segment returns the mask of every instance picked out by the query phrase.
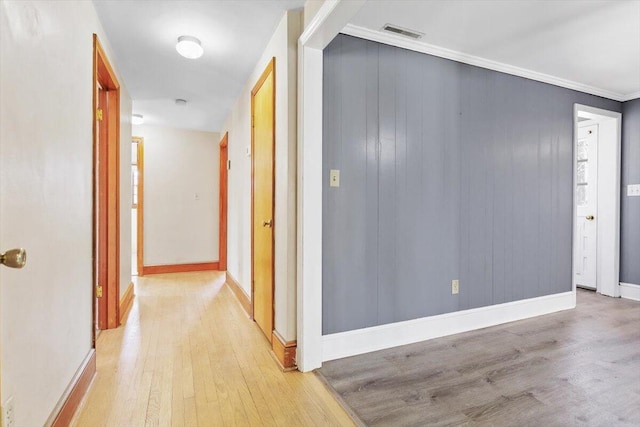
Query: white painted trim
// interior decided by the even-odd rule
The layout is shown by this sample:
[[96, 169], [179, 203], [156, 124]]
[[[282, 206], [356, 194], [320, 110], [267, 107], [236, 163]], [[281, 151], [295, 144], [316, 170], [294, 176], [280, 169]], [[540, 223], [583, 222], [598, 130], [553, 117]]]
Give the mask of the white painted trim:
[[[576, 183], [576, 159], [578, 128], [582, 124], [578, 122], [578, 113], [582, 112], [584, 116], [596, 120], [599, 125], [598, 158], [598, 206], [596, 215], [597, 225], [597, 280], [596, 289], [600, 294], [616, 297], [620, 297], [619, 274], [620, 211], [621, 133], [622, 113], [620, 113], [579, 104], [574, 104], [573, 182]], [[573, 199], [572, 222], [572, 260], [575, 260], [577, 242], [576, 237], [576, 192], [574, 184], [572, 191]], [[575, 263], [572, 267], [572, 283], [575, 292]]]
[[322, 181], [322, 96], [323, 50], [300, 46], [298, 53], [302, 58], [299, 68], [305, 91], [299, 97], [299, 107], [298, 184], [298, 302], [297, 306], [298, 314], [296, 363], [300, 371], [305, 372], [321, 367], [322, 359]]
[[356, 37], [431, 55], [517, 76], [566, 88], [619, 101], [624, 101], [640, 96], [640, 92], [633, 94], [622, 94], [554, 76], [499, 62], [441, 47], [389, 33], [349, 24], [343, 28], [342, 33]]
[[298, 51], [298, 171], [297, 183], [298, 197], [297, 237], [298, 241], [297, 260], [297, 348], [296, 361], [299, 371], [306, 372], [321, 367], [322, 361], [322, 163], [323, 59], [323, 49], [356, 14], [364, 4], [366, 0], [326, 0], [308, 27], [299, 38]]
[[622, 100], [624, 102], [640, 98], [640, 91], [638, 91], [633, 93], [627, 94], [625, 95]]
[[630, 299], [636, 301], [640, 301], [640, 285], [628, 283], [620, 282], [620, 294], [621, 298]]
[[389, 324], [323, 336], [323, 361], [327, 361], [413, 343], [502, 324], [510, 322], [575, 308], [576, 304], [576, 293], [574, 291], [483, 307]]

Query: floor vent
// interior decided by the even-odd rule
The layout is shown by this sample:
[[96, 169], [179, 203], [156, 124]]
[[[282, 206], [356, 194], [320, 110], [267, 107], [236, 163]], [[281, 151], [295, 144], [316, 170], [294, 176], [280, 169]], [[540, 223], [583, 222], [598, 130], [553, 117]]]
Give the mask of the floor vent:
[[397, 26], [389, 24], [385, 24], [382, 29], [382, 30], [414, 39], [421, 39], [424, 34], [416, 31], [407, 29]]

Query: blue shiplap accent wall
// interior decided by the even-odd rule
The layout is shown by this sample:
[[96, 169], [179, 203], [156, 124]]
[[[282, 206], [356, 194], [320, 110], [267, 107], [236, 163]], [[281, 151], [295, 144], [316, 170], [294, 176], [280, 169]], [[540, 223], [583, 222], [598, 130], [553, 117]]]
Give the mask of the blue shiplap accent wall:
[[623, 103], [622, 145], [621, 210], [621, 242], [620, 265], [620, 281], [628, 283], [640, 285], [640, 197], [630, 197], [626, 195], [627, 190], [626, 186], [630, 184], [640, 184], [640, 98]]
[[[621, 103], [563, 88], [340, 34], [324, 51], [323, 236], [323, 334], [327, 334], [563, 292], [571, 290], [573, 103], [578, 103], [620, 112]], [[329, 187], [329, 170], [340, 169], [340, 188]], [[460, 279], [460, 294], [451, 295], [451, 279]]]

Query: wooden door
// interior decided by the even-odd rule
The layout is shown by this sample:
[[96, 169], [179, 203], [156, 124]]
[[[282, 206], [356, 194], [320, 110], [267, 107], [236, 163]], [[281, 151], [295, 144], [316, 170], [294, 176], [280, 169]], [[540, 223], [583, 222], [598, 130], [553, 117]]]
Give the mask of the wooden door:
[[252, 91], [252, 299], [254, 319], [271, 343], [274, 320], [274, 178], [275, 128], [275, 57], [267, 67]]
[[119, 281], [120, 271], [119, 258], [120, 254], [119, 227], [120, 201], [119, 169], [120, 145], [120, 86], [96, 35], [94, 33], [94, 94], [97, 98], [94, 102], [93, 114], [94, 120], [94, 256], [95, 321], [99, 330], [119, 327]]
[[97, 218], [96, 225], [96, 236], [95, 247], [97, 264], [96, 265], [96, 312], [97, 328], [101, 330], [108, 328], [108, 319], [107, 300], [104, 296], [105, 287], [108, 282], [107, 272], [108, 256], [107, 202], [108, 194], [107, 184], [108, 180], [108, 123], [105, 116], [108, 112], [107, 103], [107, 91], [99, 84], [96, 120], [96, 143], [95, 194], [97, 194], [95, 210]]
[[228, 133], [226, 133], [220, 143], [219, 170], [219, 248], [219, 270], [224, 272], [227, 268], [227, 203], [228, 195], [227, 191], [228, 171]]
[[598, 124], [578, 128], [578, 138], [576, 150], [576, 230], [577, 234], [575, 280], [577, 286], [592, 289], [597, 289], [596, 268], [597, 242], [597, 193], [598, 171], [597, 155], [598, 133]]

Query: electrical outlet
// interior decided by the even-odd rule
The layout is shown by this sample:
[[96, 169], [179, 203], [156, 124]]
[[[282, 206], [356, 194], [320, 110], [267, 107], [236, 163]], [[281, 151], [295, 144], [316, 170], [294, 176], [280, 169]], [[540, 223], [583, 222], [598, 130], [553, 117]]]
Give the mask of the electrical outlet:
[[452, 280], [451, 285], [451, 290], [452, 294], [458, 294], [459, 292], [459, 280]]
[[2, 423], [3, 427], [15, 427], [14, 410], [13, 401], [13, 397], [9, 397], [5, 402], [2, 408]]

